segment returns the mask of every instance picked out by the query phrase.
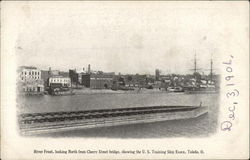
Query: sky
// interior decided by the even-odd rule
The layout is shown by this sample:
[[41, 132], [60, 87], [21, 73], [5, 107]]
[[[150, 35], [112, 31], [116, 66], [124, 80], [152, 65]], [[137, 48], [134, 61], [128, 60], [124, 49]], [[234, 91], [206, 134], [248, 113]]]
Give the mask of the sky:
[[17, 29], [18, 33], [16, 44], [16, 54], [18, 58], [18, 65], [35, 66], [41, 69], [47, 69], [52, 66], [52, 69], [66, 70], [75, 68], [81, 70], [91, 64], [91, 69], [109, 72], [124, 73], [154, 74], [156, 68], [160, 69], [162, 74], [175, 73], [184, 74], [191, 73], [194, 66], [194, 56], [196, 53], [197, 61], [197, 67], [201, 69], [200, 72], [209, 73], [211, 55], [214, 61], [214, 69], [218, 65], [220, 54], [225, 50], [226, 44], [226, 35], [229, 34], [233, 24], [237, 23], [237, 17], [231, 16], [231, 19], [228, 18], [233, 8], [237, 13], [237, 8], [201, 3], [189, 3], [187, 2], [180, 4], [169, 2], [119, 2], [115, 3], [111, 2], [81, 2], [67, 3], [66, 1], [57, 3], [30, 2], [22, 3], [19, 8], [19, 18], [20, 22]]

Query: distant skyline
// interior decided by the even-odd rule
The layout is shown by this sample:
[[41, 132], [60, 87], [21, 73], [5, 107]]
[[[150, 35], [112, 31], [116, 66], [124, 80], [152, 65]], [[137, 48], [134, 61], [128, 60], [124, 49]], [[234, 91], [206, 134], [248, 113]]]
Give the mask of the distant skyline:
[[[175, 73], [182, 74], [192, 73], [194, 66], [194, 55], [196, 52], [197, 60], [197, 67], [202, 69], [201, 73], [209, 74], [211, 54], [213, 54], [214, 68], [218, 66], [221, 53], [226, 51], [225, 35], [230, 34], [231, 24], [237, 24], [237, 17], [230, 17], [233, 19], [224, 19], [230, 13], [232, 8], [216, 4], [202, 5], [202, 3], [182, 3], [182, 5], [171, 5], [171, 3], [157, 2], [139, 2], [135, 3], [129, 2], [122, 2], [118, 3], [104, 2], [83, 3], [79, 2], [71, 3], [51, 3], [50, 5], [40, 2], [25, 4], [19, 8], [21, 22], [18, 29], [18, 35], [16, 45], [16, 52], [18, 59], [18, 65], [29, 65], [44, 69], [52, 68], [67, 71], [75, 68], [79, 69], [86, 68], [90, 63], [92, 69], [127, 74], [154, 74], [156, 69], [160, 69], [163, 74]], [[221, 14], [216, 14], [223, 6], [225, 11], [220, 11]]]

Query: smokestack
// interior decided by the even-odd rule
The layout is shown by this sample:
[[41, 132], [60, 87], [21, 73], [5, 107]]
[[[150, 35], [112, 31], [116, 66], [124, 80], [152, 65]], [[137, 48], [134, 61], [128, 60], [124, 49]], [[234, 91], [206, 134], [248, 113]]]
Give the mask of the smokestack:
[[48, 73], [50, 77], [51, 75], [51, 67], [49, 67], [49, 72]]
[[91, 69], [90, 63], [88, 66], [88, 73], [90, 73]]

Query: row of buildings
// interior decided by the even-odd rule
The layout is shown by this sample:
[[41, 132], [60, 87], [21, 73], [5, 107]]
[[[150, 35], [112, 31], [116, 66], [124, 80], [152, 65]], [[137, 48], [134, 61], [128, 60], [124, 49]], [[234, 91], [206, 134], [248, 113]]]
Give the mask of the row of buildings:
[[68, 90], [71, 88], [80, 88], [85, 87], [95, 89], [111, 89], [113, 82], [115, 74], [114, 72], [105, 73], [100, 71], [96, 72], [97, 71], [90, 71], [90, 64], [87, 71], [78, 73], [75, 68], [74, 70], [70, 69], [69, 72], [65, 72], [57, 70], [52, 70], [50, 67], [49, 70], [41, 70], [36, 67], [30, 66], [22, 66], [18, 68], [18, 81], [17, 79], [19, 93], [32, 94], [37, 94], [42, 93], [45, 91], [50, 91], [56, 88], [59, 88], [64, 90]]
[[117, 75], [113, 72], [92, 71], [89, 64], [88, 66], [88, 70], [86, 71], [77, 72], [76, 69], [71, 69], [67, 72], [56, 70], [52, 70], [50, 67], [49, 70], [41, 70], [35, 67], [25, 66], [19, 67], [18, 72], [18, 88], [19, 92], [30, 94], [37, 94], [42, 93], [45, 91], [53, 91], [54, 89], [67, 90], [71, 88], [75, 88], [76, 89], [84, 87], [94, 89], [105, 89], [120, 90], [118, 89], [127, 90], [131, 90], [135, 88], [146, 88], [150, 89], [154, 88], [165, 89], [169, 87], [179, 87], [200, 85], [215, 85], [219, 77], [213, 76], [212, 80], [209, 75], [201, 75], [197, 73], [190, 75], [178, 75], [174, 74], [168, 75], [160, 75], [159, 69], [155, 69], [155, 75], [150, 75], [128, 74], [124, 75], [120, 74]]
[[62, 86], [69, 87], [71, 86], [71, 82], [69, 77], [61, 76], [55, 72], [41, 70], [36, 67], [30, 66], [22, 66], [18, 68], [18, 77], [17, 84], [19, 93], [34, 94], [40, 94], [45, 93], [43, 92], [49, 88], [46, 87], [52, 86], [56, 84], [61, 84]]

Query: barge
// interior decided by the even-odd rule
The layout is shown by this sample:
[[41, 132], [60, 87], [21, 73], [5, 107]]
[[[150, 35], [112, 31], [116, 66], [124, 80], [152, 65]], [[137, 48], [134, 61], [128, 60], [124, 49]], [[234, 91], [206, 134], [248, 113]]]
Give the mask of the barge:
[[22, 114], [18, 115], [19, 126], [20, 128], [20, 133], [23, 135], [29, 135], [56, 132], [79, 129], [83, 129], [101, 127], [113, 126], [131, 124], [156, 122], [161, 121], [174, 120], [194, 118], [198, 117], [208, 112], [208, 106], [151, 106], [149, 107], [120, 108], [109, 109], [95, 110], [91, 110], [68, 112], [58, 112], [36, 113], [30, 113]]

